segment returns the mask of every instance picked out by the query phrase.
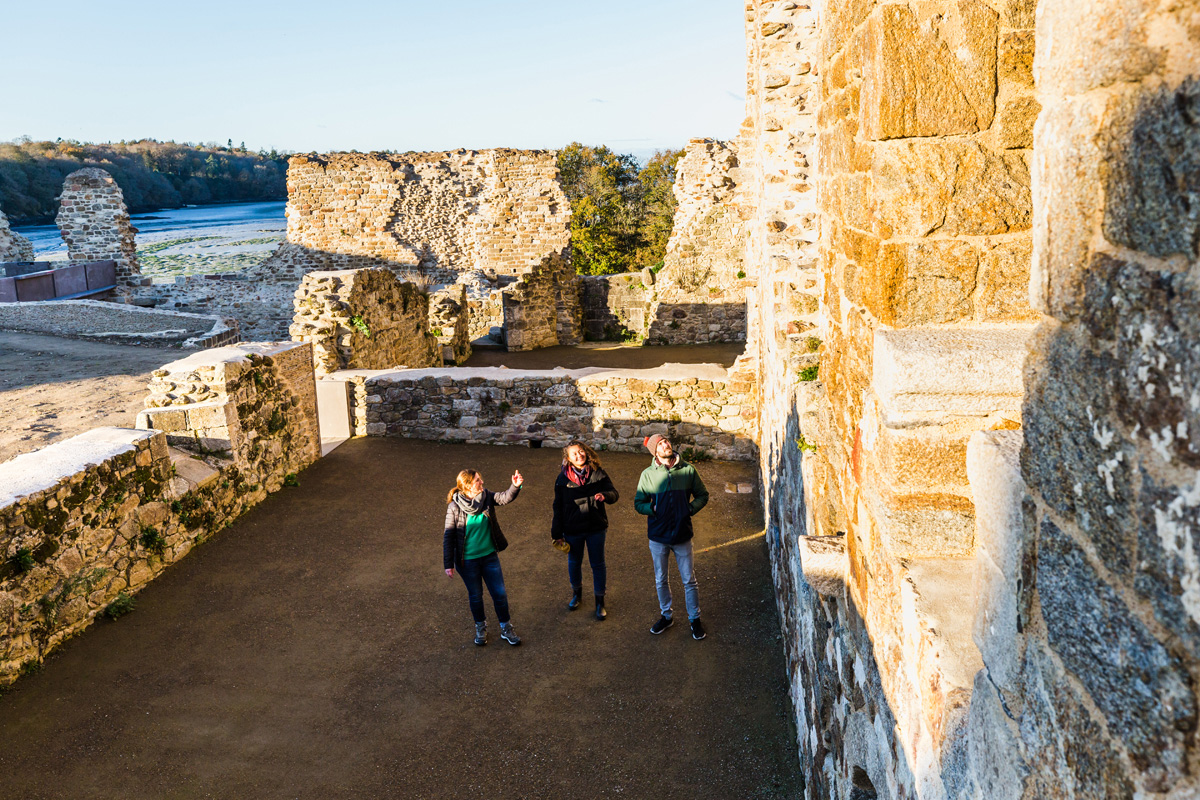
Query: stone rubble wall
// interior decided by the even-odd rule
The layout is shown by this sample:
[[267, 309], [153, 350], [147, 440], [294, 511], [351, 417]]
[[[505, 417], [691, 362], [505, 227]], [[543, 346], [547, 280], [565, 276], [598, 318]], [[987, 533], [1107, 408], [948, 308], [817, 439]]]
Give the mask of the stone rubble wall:
[[[245, 345], [202, 352], [155, 372], [147, 411], [139, 413], [138, 429], [100, 428], [0, 464], [0, 677], [2, 686], [37, 666], [57, 646], [92, 623], [113, 604], [133, 595], [201, 542], [209, 538], [320, 456], [310, 349], [307, 345]], [[169, 448], [169, 442], [192, 452]]]
[[6, 216], [0, 210], [0, 262], [22, 262], [33, 261], [35, 257], [33, 245], [27, 238], [12, 230]]
[[68, 300], [0, 304], [0, 330], [31, 332], [63, 337], [132, 345], [176, 345], [184, 349], [217, 347], [237, 342], [240, 337], [237, 321], [206, 315], [196, 315], [93, 300]]
[[398, 272], [417, 271], [435, 282], [454, 282], [460, 273], [481, 268], [508, 275], [520, 275], [552, 254], [565, 255], [569, 244], [570, 207], [558, 180], [556, 152], [499, 149], [480, 151], [459, 150], [441, 153], [297, 155], [289, 161], [288, 241], [254, 272], [298, 281], [307, 271], [384, 267]]
[[743, 223], [733, 203], [736, 172], [739, 166], [737, 143], [695, 138], [687, 144], [685, 155], [679, 161], [673, 190], [678, 204], [662, 270], [656, 275], [646, 341], [652, 344], [684, 344], [745, 341], [747, 273], [744, 268]]
[[429, 298], [414, 284], [400, 282], [392, 272], [382, 269], [352, 270], [311, 272], [305, 275], [294, 295], [295, 316], [289, 330], [292, 340], [311, 344], [316, 375], [323, 375], [343, 369], [378, 369], [404, 366], [415, 368], [442, 365], [439, 343], [429, 331]]
[[523, 274], [518, 281], [502, 290], [501, 299], [506, 346], [509, 351], [527, 350], [558, 345], [578, 344], [582, 339], [582, 307], [580, 299], [580, 282], [567, 259], [555, 254]]
[[1035, 74], [1041, 111], [1034, 133], [1033, 303], [1045, 315], [1027, 363], [1021, 472], [1031, 500], [1009, 546], [1026, 565], [1011, 628], [1010, 664], [994, 683], [999, 703], [1018, 702], [1007, 739], [1021, 750], [1027, 796], [1194, 796], [1200, 793], [1197, 740], [1200, 637], [1200, 268], [1197, 170], [1200, 147], [1200, 42], [1195, 5], [1095, 0], [1044, 4], [1038, 10]]
[[642, 272], [612, 275], [592, 276], [580, 276], [584, 339], [596, 341], [646, 339], [652, 291], [644, 282], [645, 278]]
[[142, 286], [144, 280], [137, 261], [135, 239], [136, 229], [132, 226], [121, 189], [108, 173], [98, 168], [84, 168], [69, 174], [64, 181], [56, 222], [68, 249], [68, 257], [73, 262], [116, 261], [118, 287]]
[[470, 330], [470, 312], [465, 285], [455, 284], [433, 292], [429, 298], [429, 329], [437, 340], [443, 362], [461, 366], [472, 354]]
[[231, 275], [177, 277], [172, 284], [156, 284], [142, 288], [136, 292], [135, 297], [153, 301], [157, 309], [197, 314], [210, 314], [237, 320], [243, 341], [279, 341], [288, 339], [288, 330], [294, 315], [294, 293], [299, 282], [268, 281], [255, 279], [242, 273]]
[[711, 457], [745, 461], [754, 458], [758, 395], [752, 371], [737, 362], [730, 370], [713, 365], [673, 365], [653, 370], [606, 370], [602, 369], [538, 371], [483, 368], [338, 373], [331, 377], [353, 382], [353, 412], [356, 434], [495, 444], [526, 444], [532, 441], [548, 447], [564, 447], [571, 439], [580, 438], [606, 450], [639, 451], [645, 437], [659, 432], [671, 438], [681, 452], [688, 448]]

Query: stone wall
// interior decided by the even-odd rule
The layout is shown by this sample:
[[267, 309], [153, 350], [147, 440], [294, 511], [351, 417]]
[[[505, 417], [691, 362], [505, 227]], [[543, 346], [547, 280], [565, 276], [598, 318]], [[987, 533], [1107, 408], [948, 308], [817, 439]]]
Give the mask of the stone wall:
[[[138, 416], [140, 430], [101, 428], [0, 464], [0, 685], [9, 683], [36, 666], [65, 639], [83, 629], [104, 612], [119, 613], [132, 596], [166, 568], [286, 482], [287, 478], [320, 457], [310, 348], [306, 345], [246, 346], [205, 351], [155, 372], [147, 410]], [[168, 441], [190, 450], [193, 455], [169, 448]]]
[[653, 289], [644, 284], [645, 277], [641, 271], [622, 275], [580, 276], [584, 339], [593, 340], [609, 340], [624, 341], [645, 339]]
[[460, 150], [440, 153], [298, 155], [289, 160], [288, 242], [256, 272], [299, 280], [306, 271], [376, 267], [419, 272], [438, 282], [454, 282], [460, 273], [478, 268], [510, 275], [519, 275], [552, 254], [567, 254], [570, 208], [559, 183], [555, 152], [497, 149], [481, 151]]
[[401, 283], [391, 271], [381, 269], [326, 271], [306, 273], [294, 296], [295, 317], [289, 331], [293, 340], [311, 343], [316, 375], [322, 375], [342, 369], [378, 369], [405, 366], [412, 368], [442, 365], [441, 351], [436, 338], [429, 331], [429, 298], [413, 283]]
[[385, 372], [342, 372], [332, 377], [354, 383], [354, 414], [356, 434], [495, 444], [543, 444], [548, 447], [563, 447], [573, 438], [582, 438], [602, 449], [633, 451], [641, 450], [644, 437], [658, 432], [669, 436], [681, 451], [688, 448], [715, 458], [751, 460], [755, 453], [757, 393], [752, 371], [740, 362], [728, 370], [712, 365], [669, 365], [653, 370], [610, 370], [600, 369], [539, 371], [487, 368]]
[[580, 283], [568, 260], [555, 254], [523, 274], [517, 282], [503, 289], [501, 295], [506, 347], [511, 351], [527, 350], [558, 345], [578, 344], [582, 339], [582, 308], [580, 302]]
[[743, 224], [732, 200], [739, 163], [736, 144], [698, 138], [688, 143], [685, 155], [679, 161], [673, 190], [678, 204], [662, 270], [656, 275], [646, 341], [652, 344], [682, 344], [745, 341], [747, 273], [744, 268]]
[[28, 239], [12, 230], [6, 216], [0, 210], [0, 262], [33, 261], [35, 257], [33, 245]]
[[130, 287], [142, 285], [143, 279], [137, 261], [135, 239], [136, 229], [132, 226], [121, 189], [106, 171], [96, 168], [84, 168], [69, 174], [64, 181], [56, 222], [67, 245], [70, 261], [82, 262], [112, 260], [116, 262], [118, 286]]
[[472, 352], [470, 330], [470, 314], [465, 285], [455, 284], [432, 293], [429, 298], [429, 329], [436, 339], [444, 363], [460, 365], [470, 358]]
[[119, 344], [160, 346], [173, 345], [184, 349], [216, 347], [238, 342], [240, 336], [236, 321], [212, 316], [188, 314], [95, 300], [68, 300], [0, 304], [0, 330], [31, 332], [70, 338], [104, 341]]

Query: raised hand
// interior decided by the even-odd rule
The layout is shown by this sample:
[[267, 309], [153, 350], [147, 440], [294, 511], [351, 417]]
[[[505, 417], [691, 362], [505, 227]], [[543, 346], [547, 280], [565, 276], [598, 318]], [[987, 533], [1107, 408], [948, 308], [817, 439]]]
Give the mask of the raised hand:
[[513, 472], [512, 481], [513, 485], [518, 486], [518, 487], [522, 485], [524, 480], [519, 470]]

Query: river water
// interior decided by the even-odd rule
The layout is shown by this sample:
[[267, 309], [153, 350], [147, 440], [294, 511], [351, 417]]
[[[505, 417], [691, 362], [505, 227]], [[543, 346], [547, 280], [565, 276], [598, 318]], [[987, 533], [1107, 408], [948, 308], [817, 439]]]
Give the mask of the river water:
[[[216, 245], [219, 239], [234, 245], [238, 240], [282, 239], [286, 230], [285, 205], [283, 201], [268, 202], [221, 204], [158, 211], [132, 216], [131, 221], [138, 230], [137, 243], [139, 249], [147, 245], [204, 237], [206, 241]], [[66, 259], [66, 247], [55, 224], [13, 228], [32, 241], [38, 260]]]

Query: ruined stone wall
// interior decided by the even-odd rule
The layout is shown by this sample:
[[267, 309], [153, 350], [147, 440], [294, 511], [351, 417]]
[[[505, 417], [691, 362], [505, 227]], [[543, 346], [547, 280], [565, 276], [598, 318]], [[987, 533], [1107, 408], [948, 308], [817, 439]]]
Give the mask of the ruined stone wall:
[[672, 365], [652, 370], [611, 370], [535, 371], [489, 368], [384, 372], [342, 372], [332, 377], [354, 383], [353, 413], [357, 435], [375, 435], [490, 444], [524, 444], [533, 441], [556, 447], [565, 446], [572, 438], [582, 438], [603, 449], [639, 451], [645, 437], [657, 433], [668, 435], [681, 451], [690, 448], [711, 457], [749, 461], [755, 454], [757, 390], [752, 371], [738, 363], [728, 370], [711, 365]]
[[294, 313], [293, 304], [294, 294], [299, 282], [269, 281], [241, 273], [206, 276], [177, 277], [173, 283], [148, 285], [137, 291], [136, 297], [152, 301], [156, 308], [187, 313], [212, 314], [237, 320], [243, 341], [286, 341]]
[[111, 260], [116, 262], [118, 286], [130, 287], [142, 285], [143, 279], [137, 261], [135, 239], [136, 229], [132, 226], [121, 189], [106, 171], [96, 168], [84, 168], [68, 175], [64, 181], [56, 222], [67, 245], [70, 261], [77, 262]]
[[1026, 796], [1195, 796], [1200, 790], [1196, 736], [1200, 679], [1200, 254], [1197, 248], [1198, 158], [1200, 151], [1200, 21], [1194, 4], [1098, 1], [1044, 4], [1038, 9], [1036, 79], [1043, 110], [1035, 129], [1033, 300], [1051, 318], [1041, 325], [1027, 365], [1021, 472], [1032, 500], [1027, 526], [1010, 528], [1007, 544], [1026, 563], [1025, 590], [1018, 593], [1010, 652], [1013, 665], [996, 683], [1002, 702], [1016, 701], [1012, 734], [1024, 758]]
[[498, 149], [481, 151], [460, 150], [441, 153], [299, 155], [289, 160], [288, 242], [255, 272], [298, 280], [306, 271], [382, 267], [399, 272], [418, 271], [435, 282], [454, 282], [461, 272], [484, 268], [500, 274], [518, 275], [555, 253], [565, 255], [569, 241], [569, 205], [559, 183], [555, 152]]
[[458, 365], [463, 363], [471, 357], [470, 314], [465, 285], [455, 284], [431, 294], [429, 298], [429, 331], [436, 338], [443, 362]]
[[26, 238], [20, 234], [12, 231], [7, 217], [0, 210], [0, 262], [29, 261], [34, 261], [34, 249], [32, 243]]
[[609, 340], [624, 341], [645, 339], [648, 329], [647, 325], [653, 289], [646, 286], [643, 271], [614, 275], [580, 276], [584, 339], [593, 340]]
[[[58, 645], [105, 613], [119, 614], [133, 595], [198, 544], [214, 534], [320, 456], [310, 349], [307, 345], [247, 346], [206, 351], [155, 371], [147, 410], [138, 416], [138, 429], [100, 428], [0, 464], [0, 684], [10, 683], [37, 665]], [[169, 442], [194, 454], [169, 448]]]
[[321, 271], [306, 274], [295, 294], [295, 316], [289, 331], [293, 340], [311, 343], [316, 374], [322, 375], [342, 369], [378, 369], [405, 366], [412, 368], [442, 365], [441, 352], [436, 339], [429, 331], [429, 298], [411, 283], [402, 283], [389, 271], [381, 269], [360, 269], [327, 272]]
[[662, 270], [656, 274], [646, 340], [652, 344], [682, 344], [745, 341], [747, 277], [743, 260], [742, 221], [732, 201], [735, 184], [733, 175], [739, 164], [736, 145], [705, 138], [690, 141], [678, 165], [673, 190], [678, 204]]
[[578, 344], [582, 339], [582, 307], [580, 303], [580, 282], [565, 258], [554, 254], [523, 274], [518, 281], [502, 290], [501, 299], [506, 346], [511, 352], [560, 345]]

